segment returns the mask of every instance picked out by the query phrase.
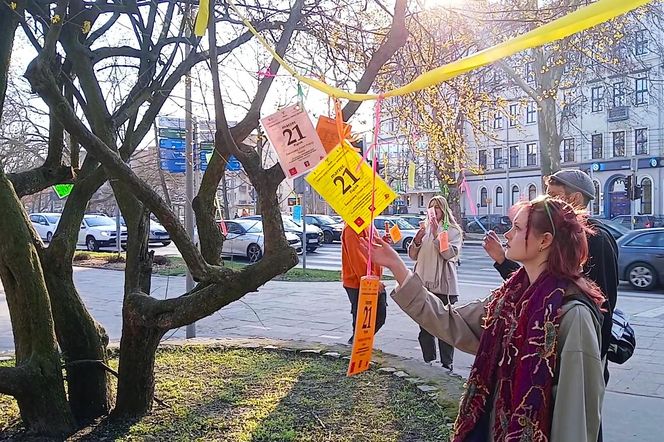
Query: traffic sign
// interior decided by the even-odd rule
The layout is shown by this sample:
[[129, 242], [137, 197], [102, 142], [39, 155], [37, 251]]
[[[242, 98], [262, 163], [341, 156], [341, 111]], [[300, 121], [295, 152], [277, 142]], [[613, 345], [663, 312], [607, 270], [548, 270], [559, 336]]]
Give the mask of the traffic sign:
[[184, 173], [186, 169], [186, 160], [174, 159], [172, 160], [161, 160], [160, 165], [162, 170], [172, 173]]
[[180, 160], [184, 161], [186, 157], [185, 156], [185, 152], [183, 151], [168, 149], [161, 148], [160, 151], [160, 159], [163, 160]]
[[185, 120], [180, 118], [174, 117], [165, 117], [161, 116], [163, 117], [158, 117], [157, 121], [158, 127], [163, 128], [180, 129], [185, 130]]
[[159, 142], [160, 148], [169, 149], [179, 150], [184, 151], [185, 149], [185, 141], [180, 139], [160, 139]]
[[68, 196], [71, 192], [73, 188], [73, 184], [57, 184], [53, 186], [53, 188], [58, 198], [62, 199]]
[[184, 139], [185, 137], [185, 130], [166, 128], [160, 128], [158, 132], [159, 132], [159, 137], [161, 138]]

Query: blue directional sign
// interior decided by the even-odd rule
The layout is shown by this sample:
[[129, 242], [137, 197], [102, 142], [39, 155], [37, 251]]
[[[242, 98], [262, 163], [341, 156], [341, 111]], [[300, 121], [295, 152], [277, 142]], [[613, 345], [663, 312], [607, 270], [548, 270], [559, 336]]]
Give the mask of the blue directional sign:
[[239, 171], [243, 168], [242, 167], [241, 163], [233, 156], [231, 156], [228, 161], [226, 166], [226, 170], [229, 171]]
[[168, 172], [173, 173], [185, 173], [186, 167], [186, 160], [173, 159], [171, 160], [161, 160], [160, 168]]
[[183, 151], [185, 150], [185, 141], [181, 139], [160, 139], [159, 142], [160, 147], [166, 149], [180, 150]]
[[160, 150], [160, 158], [163, 160], [179, 160], [184, 161], [186, 157], [185, 156], [185, 152], [182, 151], [162, 148]]

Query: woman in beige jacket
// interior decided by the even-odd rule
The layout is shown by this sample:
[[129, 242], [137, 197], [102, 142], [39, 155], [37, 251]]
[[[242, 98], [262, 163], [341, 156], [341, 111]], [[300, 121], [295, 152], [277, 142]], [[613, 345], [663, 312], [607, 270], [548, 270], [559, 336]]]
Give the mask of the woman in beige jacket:
[[602, 292], [580, 272], [588, 252], [586, 235], [590, 229], [571, 206], [555, 198], [541, 197], [533, 201], [517, 203], [512, 229], [506, 233], [508, 258], [521, 262], [523, 267], [488, 297], [460, 307], [447, 306], [425, 289], [419, 276], [409, 271], [396, 252], [379, 238], [373, 246], [363, 242], [363, 247], [372, 247], [374, 262], [391, 270], [399, 284], [392, 297], [405, 312], [432, 334], [475, 356], [454, 429], [452, 441], [510, 441], [595, 442], [598, 435], [602, 401], [605, 387], [600, 356], [600, 315], [598, 310], [603, 300]]
[[[462, 230], [455, 219], [446, 199], [441, 196], [435, 196], [430, 200], [428, 208], [432, 212], [421, 226], [408, 249], [409, 257], [415, 261], [414, 273], [418, 275], [424, 286], [429, 292], [439, 298], [444, 305], [453, 304], [458, 300], [457, 265], [463, 239]], [[432, 363], [436, 358], [436, 338], [424, 328], [420, 326], [418, 338], [425, 363]], [[442, 340], [438, 339], [439, 354], [441, 365], [452, 372], [453, 364], [454, 347]]]

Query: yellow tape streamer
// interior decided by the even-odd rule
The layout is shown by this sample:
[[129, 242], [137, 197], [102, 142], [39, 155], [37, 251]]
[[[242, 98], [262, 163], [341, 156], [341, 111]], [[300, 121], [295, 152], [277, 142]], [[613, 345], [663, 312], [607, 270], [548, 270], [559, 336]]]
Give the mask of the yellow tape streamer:
[[[442, 66], [422, 74], [417, 77], [411, 82], [401, 87], [385, 92], [382, 96], [387, 97], [400, 96], [415, 92], [440, 83], [477, 68], [481, 67], [517, 53], [524, 50], [540, 46], [569, 36], [588, 29], [649, 3], [652, 0], [599, 0], [529, 32], [456, 61]], [[332, 97], [347, 99], [353, 101], [363, 101], [374, 100], [378, 98], [378, 94], [370, 94], [352, 93], [329, 85], [319, 80], [300, 75], [280, 57], [242, 14], [238, 10], [232, 2], [228, 4], [242, 20], [245, 25], [280, 64], [287, 71], [298, 80]]]
[[196, 36], [200, 37], [204, 36], [208, 25], [209, 15], [209, 0], [200, 0], [199, 7], [196, 19], [194, 28], [194, 32]]

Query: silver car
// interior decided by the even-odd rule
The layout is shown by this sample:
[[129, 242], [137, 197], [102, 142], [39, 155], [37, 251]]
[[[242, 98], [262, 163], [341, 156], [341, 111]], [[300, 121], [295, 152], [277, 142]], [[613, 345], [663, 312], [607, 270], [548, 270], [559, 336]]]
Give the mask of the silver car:
[[[240, 219], [224, 220], [227, 231], [226, 239], [223, 243], [222, 254], [229, 256], [237, 255], [246, 257], [251, 262], [257, 262], [262, 258], [264, 249], [264, 235], [262, 221], [258, 220]], [[294, 248], [298, 254], [302, 252], [302, 243], [298, 236], [290, 232], [285, 232], [285, 236], [290, 246]]]
[[401, 232], [402, 238], [397, 242], [392, 244], [392, 247], [398, 250], [407, 251], [410, 244], [417, 233], [418, 229], [416, 229], [409, 223], [403, 219], [396, 216], [379, 216], [374, 219], [374, 225], [379, 232], [385, 233], [385, 223], [388, 222], [390, 228], [396, 224]]

